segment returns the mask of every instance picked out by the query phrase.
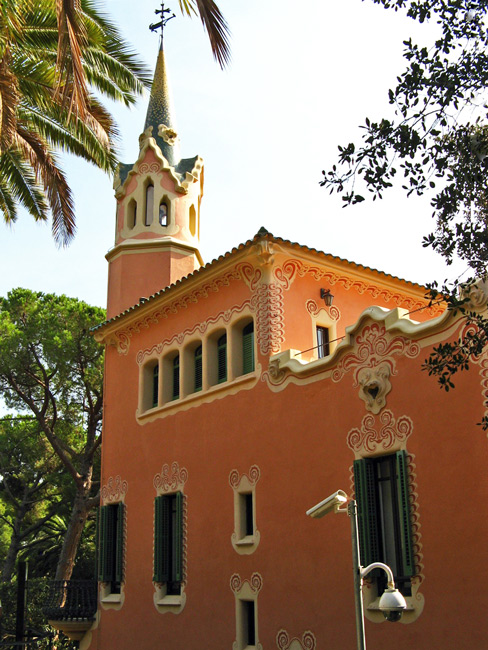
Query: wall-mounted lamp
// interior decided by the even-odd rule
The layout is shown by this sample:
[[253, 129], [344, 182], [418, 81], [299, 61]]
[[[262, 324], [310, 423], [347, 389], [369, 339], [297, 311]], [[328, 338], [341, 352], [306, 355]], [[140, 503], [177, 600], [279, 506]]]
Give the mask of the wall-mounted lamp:
[[332, 306], [334, 295], [332, 294], [331, 293], [329, 289], [320, 288], [320, 296], [324, 301], [326, 307], [328, 307]]

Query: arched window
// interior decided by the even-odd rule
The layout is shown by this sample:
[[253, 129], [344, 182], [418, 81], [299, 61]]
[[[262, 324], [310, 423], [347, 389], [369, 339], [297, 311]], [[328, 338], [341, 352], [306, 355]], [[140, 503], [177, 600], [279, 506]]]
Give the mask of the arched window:
[[194, 206], [193, 203], [190, 207], [189, 214], [189, 226], [190, 232], [192, 236], [195, 236], [196, 232], [196, 211]]
[[172, 399], [178, 399], [180, 395], [180, 363], [179, 354], [177, 354], [173, 360], [172, 385]]
[[227, 378], [227, 338], [225, 334], [218, 339], [217, 344], [218, 371], [217, 378], [218, 383], [226, 382]]
[[135, 227], [137, 219], [137, 205], [136, 200], [132, 198], [128, 203], [127, 212], [127, 225], [129, 229], [133, 229]]
[[168, 214], [169, 214], [167, 201], [162, 200], [159, 206], [159, 224], [162, 226], [167, 226], [168, 224]]
[[253, 321], [243, 328], [242, 333], [242, 345], [243, 367], [243, 375], [254, 371], [255, 367], [254, 360], [254, 332]]
[[153, 371], [153, 381], [152, 402], [152, 406], [157, 408], [159, 400], [158, 398], [159, 390], [159, 364], [155, 364]]
[[194, 358], [194, 392], [198, 392], [198, 391], [202, 390], [202, 346], [200, 345], [195, 349]]
[[145, 214], [145, 225], [149, 226], [153, 223], [154, 201], [154, 187], [152, 183], [149, 183], [146, 188]]

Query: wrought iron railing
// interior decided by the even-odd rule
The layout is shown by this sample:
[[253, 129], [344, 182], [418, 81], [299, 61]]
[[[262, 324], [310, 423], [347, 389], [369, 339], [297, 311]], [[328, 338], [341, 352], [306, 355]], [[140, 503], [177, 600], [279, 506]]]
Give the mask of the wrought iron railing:
[[50, 620], [94, 620], [97, 609], [97, 582], [92, 580], [64, 580], [64, 581], [51, 581], [49, 595], [43, 610], [44, 615]]

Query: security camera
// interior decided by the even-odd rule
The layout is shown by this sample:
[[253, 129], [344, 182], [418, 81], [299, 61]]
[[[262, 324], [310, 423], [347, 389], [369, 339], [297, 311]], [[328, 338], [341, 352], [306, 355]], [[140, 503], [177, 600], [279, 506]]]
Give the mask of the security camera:
[[385, 619], [390, 622], [396, 622], [400, 620], [404, 611], [407, 607], [406, 602], [402, 594], [395, 588], [389, 585], [380, 598], [379, 607], [380, 611], [382, 612]]
[[337, 512], [341, 511], [339, 507], [348, 502], [348, 497], [344, 491], [338, 490], [324, 500], [317, 504], [306, 512], [306, 515], [310, 516], [313, 518], [320, 518], [332, 511]]

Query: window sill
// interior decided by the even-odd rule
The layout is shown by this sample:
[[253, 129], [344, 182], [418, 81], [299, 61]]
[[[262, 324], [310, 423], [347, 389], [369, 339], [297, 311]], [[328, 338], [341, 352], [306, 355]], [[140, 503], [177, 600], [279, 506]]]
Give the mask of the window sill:
[[[236, 546], [250, 546], [256, 544], [256, 539], [254, 535], [249, 535], [235, 542]], [[251, 647], [255, 647], [253, 646], [248, 646]]]
[[121, 603], [123, 599], [122, 598], [122, 594], [118, 593], [111, 593], [101, 598], [101, 602], [105, 604], [112, 603]]
[[167, 595], [157, 600], [156, 604], [160, 606], [171, 607], [180, 607], [182, 604], [182, 599], [181, 595]]
[[137, 411], [136, 415], [137, 420], [141, 425], [161, 417], [165, 417], [181, 410], [186, 410], [202, 403], [207, 403], [236, 393], [243, 389], [249, 389], [253, 387], [259, 379], [261, 367], [259, 365], [256, 370], [248, 374], [239, 376], [232, 380], [210, 386], [204, 389], [167, 402], [161, 406], [151, 408], [143, 412]]

